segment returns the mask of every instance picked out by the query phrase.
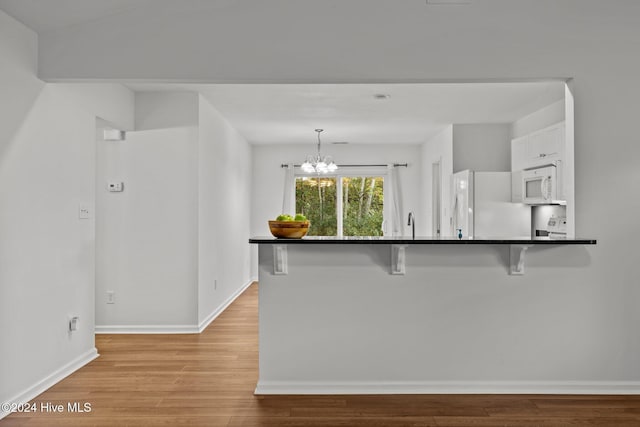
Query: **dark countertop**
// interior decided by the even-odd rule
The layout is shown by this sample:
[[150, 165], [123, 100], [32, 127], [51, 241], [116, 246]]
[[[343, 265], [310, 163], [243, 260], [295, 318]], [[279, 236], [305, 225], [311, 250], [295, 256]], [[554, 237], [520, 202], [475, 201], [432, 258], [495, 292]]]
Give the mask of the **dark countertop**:
[[461, 244], [465, 245], [474, 244], [480, 244], [539, 245], [594, 245], [597, 243], [596, 239], [582, 238], [516, 237], [495, 237], [462, 238], [462, 239], [447, 237], [434, 237], [418, 236], [414, 239], [406, 236], [391, 236], [379, 237], [375, 236], [355, 237], [338, 237], [316, 236], [308, 236], [301, 239], [287, 239], [275, 238], [271, 236], [257, 236], [249, 239], [249, 243], [254, 244]]

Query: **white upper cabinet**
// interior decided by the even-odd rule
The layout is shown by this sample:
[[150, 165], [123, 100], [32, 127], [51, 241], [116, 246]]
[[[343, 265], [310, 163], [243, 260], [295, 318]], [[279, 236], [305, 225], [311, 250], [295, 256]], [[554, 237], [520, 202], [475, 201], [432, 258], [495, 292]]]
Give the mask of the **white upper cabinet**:
[[561, 122], [530, 134], [512, 140], [511, 165], [512, 171], [516, 171], [548, 165], [564, 158], [565, 123]]

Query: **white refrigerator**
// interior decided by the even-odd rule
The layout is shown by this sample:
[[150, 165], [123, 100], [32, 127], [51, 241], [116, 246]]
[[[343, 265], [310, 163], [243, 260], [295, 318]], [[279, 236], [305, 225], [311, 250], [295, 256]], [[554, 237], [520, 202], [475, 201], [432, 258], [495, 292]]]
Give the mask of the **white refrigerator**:
[[451, 235], [458, 236], [459, 230], [461, 230], [463, 238], [482, 238], [495, 237], [499, 238], [518, 237], [531, 237], [531, 208], [527, 205], [511, 202], [511, 172], [476, 172], [469, 170], [453, 173]]

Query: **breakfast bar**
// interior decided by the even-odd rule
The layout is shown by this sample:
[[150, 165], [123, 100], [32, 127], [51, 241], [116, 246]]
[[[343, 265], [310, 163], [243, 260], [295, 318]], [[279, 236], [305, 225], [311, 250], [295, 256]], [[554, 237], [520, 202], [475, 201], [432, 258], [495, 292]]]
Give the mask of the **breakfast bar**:
[[359, 245], [365, 244], [390, 245], [391, 250], [390, 257], [390, 274], [404, 274], [405, 266], [405, 248], [410, 245], [508, 245], [510, 252], [510, 275], [520, 275], [524, 273], [524, 257], [526, 250], [535, 245], [555, 246], [560, 245], [592, 245], [597, 243], [595, 239], [579, 238], [520, 237], [504, 238], [458, 238], [434, 237], [372, 236], [354, 236], [344, 237], [322, 236], [310, 236], [303, 239], [297, 238], [287, 239], [268, 237], [255, 237], [250, 239], [248, 243], [257, 244], [274, 244], [274, 274], [286, 274], [286, 255], [287, 245], [293, 244], [300, 245], [336, 244]]
[[[544, 292], [544, 279], [552, 272], [555, 278], [573, 274], [590, 262], [589, 246], [597, 243], [592, 239], [509, 238], [465, 239], [418, 237], [307, 237], [301, 239], [278, 239], [270, 237], [253, 237], [248, 242], [259, 245], [259, 378], [256, 394], [443, 393], [533, 392], [550, 389], [543, 374], [534, 370], [538, 360], [550, 358], [561, 364], [568, 363], [574, 350], [562, 341], [554, 344], [567, 351], [550, 354], [527, 346], [523, 336], [543, 334], [546, 327], [565, 327], [552, 322], [561, 315], [555, 308], [556, 302], [550, 297], [546, 307], [530, 307], [529, 297], [532, 292]], [[523, 276], [525, 252], [527, 256], [527, 274]], [[572, 389], [569, 376], [564, 391]], [[496, 351], [503, 356], [491, 357]]]

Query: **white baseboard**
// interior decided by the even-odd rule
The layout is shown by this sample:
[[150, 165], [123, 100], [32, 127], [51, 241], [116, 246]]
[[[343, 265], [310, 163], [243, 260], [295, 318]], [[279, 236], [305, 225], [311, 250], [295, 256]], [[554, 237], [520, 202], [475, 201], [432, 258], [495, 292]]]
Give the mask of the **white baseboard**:
[[[98, 357], [99, 355], [95, 347], [63, 366], [56, 370], [46, 377], [33, 385], [23, 392], [3, 403], [17, 403], [15, 404], [25, 403], [30, 401], [63, 379], [87, 364]], [[0, 420], [11, 413], [0, 409]]]
[[471, 382], [461, 381], [405, 382], [300, 382], [278, 381], [259, 381], [255, 391], [257, 395], [282, 394], [325, 394], [329, 395], [338, 394], [570, 394], [635, 395], [640, 394], [640, 382], [630, 381], [537, 381], [531, 382], [509, 381]]
[[221, 313], [253, 283], [258, 280], [251, 279], [235, 292], [217, 308], [210, 314], [199, 324], [198, 328], [198, 332], [201, 332], [209, 326], [211, 322], [217, 318]]
[[100, 325], [96, 325], [95, 330], [95, 334], [196, 334], [200, 333], [216, 318], [239, 296], [256, 280], [253, 279], [243, 285], [220, 305], [199, 324], [187, 325]]
[[198, 326], [194, 324], [195, 325], [104, 325], [95, 327], [95, 333], [98, 334], [194, 334], [199, 333]]

